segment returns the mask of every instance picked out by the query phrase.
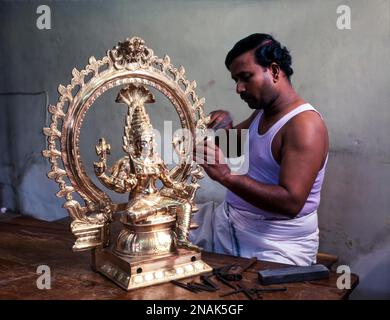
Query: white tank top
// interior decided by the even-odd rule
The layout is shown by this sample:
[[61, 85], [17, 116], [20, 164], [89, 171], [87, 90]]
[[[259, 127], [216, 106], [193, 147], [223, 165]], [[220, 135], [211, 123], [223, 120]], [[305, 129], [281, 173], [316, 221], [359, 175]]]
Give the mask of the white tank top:
[[[313, 108], [310, 104], [307, 103], [299, 106], [285, 115], [272, 126], [267, 132], [262, 135], [258, 133], [259, 122], [260, 122], [264, 111], [259, 112], [249, 127], [249, 134], [247, 139], [244, 153], [245, 161], [249, 159], [248, 171], [247, 175], [253, 179], [265, 184], [278, 185], [279, 181], [280, 166], [273, 157], [271, 148], [273, 139], [279, 130], [292, 118], [299, 113], [310, 110], [316, 112], [321, 116], [318, 111]], [[263, 219], [289, 219], [284, 215], [270, 212], [259, 208], [249, 203], [234, 193], [228, 190], [226, 194], [225, 201], [235, 208], [253, 214], [262, 216]], [[328, 157], [327, 157], [323, 168], [319, 171], [309, 195], [302, 209], [296, 217], [296, 218], [304, 216], [314, 211], [318, 208], [320, 201], [320, 193], [324, 177], [325, 169]]]

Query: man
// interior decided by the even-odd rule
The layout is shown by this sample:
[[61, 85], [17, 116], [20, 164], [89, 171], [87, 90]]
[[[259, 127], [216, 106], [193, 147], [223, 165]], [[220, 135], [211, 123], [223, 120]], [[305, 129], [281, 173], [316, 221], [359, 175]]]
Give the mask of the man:
[[327, 130], [320, 114], [300, 97], [291, 85], [290, 78], [293, 73], [290, 52], [271, 36], [266, 34], [253, 34], [239, 41], [226, 56], [225, 64], [236, 84], [236, 91], [254, 112], [248, 119], [233, 127], [228, 113], [220, 110], [212, 112], [209, 128], [242, 129], [249, 129], [248, 144], [244, 155], [249, 163], [249, 171], [244, 175], [233, 174], [228, 165], [221, 161], [224, 157], [220, 148], [212, 143], [207, 143], [206, 154], [214, 154], [217, 163], [212, 163], [202, 155], [196, 154], [196, 158], [210, 178], [220, 183], [228, 189], [224, 202], [213, 211], [207, 205], [194, 215], [194, 221], [201, 226], [191, 234], [191, 240], [205, 250], [246, 257], [256, 256], [258, 259], [297, 265], [309, 265], [316, 262], [316, 256], [318, 249], [318, 229], [317, 212], [328, 153], [328, 137]]

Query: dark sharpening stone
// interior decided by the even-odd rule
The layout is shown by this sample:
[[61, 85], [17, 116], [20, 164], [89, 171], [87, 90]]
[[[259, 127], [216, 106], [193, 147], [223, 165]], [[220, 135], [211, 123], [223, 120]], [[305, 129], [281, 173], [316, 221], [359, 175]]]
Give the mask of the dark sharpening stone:
[[320, 264], [309, 266], [297, 266], [281, 268], [273, 269], [262, 270], [258, 272], [259, 281], [263, 284], [276, 284], [292, 282], [297, 282], [322, 279], [329, 277], [329, 270], [325, 266]]

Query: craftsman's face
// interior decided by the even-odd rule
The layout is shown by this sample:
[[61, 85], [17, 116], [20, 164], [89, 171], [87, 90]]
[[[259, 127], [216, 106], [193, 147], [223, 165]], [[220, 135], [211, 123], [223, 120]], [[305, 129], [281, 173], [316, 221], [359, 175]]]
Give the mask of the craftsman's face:
[[230, 65], [229, 68], [232, 78], [236, 83], [236, 91], [240, 96], [248, 105], [251, 109], [266, 109], [273, 99], [275, 95], [275, 90], [272, 79], [272, 76], [269, 68], [265, 68], [256, 63], [254, 58], [253, 49], [235, 58]]

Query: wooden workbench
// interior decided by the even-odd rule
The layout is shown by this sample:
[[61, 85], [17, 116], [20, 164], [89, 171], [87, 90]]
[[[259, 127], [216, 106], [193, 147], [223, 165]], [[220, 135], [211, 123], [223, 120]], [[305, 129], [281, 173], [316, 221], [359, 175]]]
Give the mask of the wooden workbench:
[[[90, 252], [72, 252], [71, 248], [74, 240], [69, 230], [69, 220], [50, 222], [41, 221], [27, 217], [8, 213], [0, 218], [0, 299], [74, 299], [78, 300], [87, 299], [97, 299], [182, 300], [234, 300], [247, 299], [245, 295], [240, 293], [221, 298], [221, 294], [232, 290], [215, 280], [221, 288], [216, 292], [205, 292], [193, 293], [170, 283], [149, 287], [127, 292], [117, 286], [102, 276], [92, 271], [90, 267]], [[336, 286], [338, 274], [331, 272], [330, 278], [324, 280], [285, 284], [288, 291], [262, 294], [262, 299], [316, 300], [329, 299], [333, 300], [346, 299], [358, 283], [358, 277], [352, 273], [351, 290], [339, 290]], [[203, 260], [213, 267], [236, 263], [244, 265], [247, 259], [230, 256], [203, 252]], [[257, 282], [257, 270], [272, 268], [283, 266], [275, 263], [259, 261], [244, 274], [244, 284], [249, 287], [253, 287]], [[36, 268], [40, 265], [46, 265], [50, 267], [52, 280], [50, 290], [37, 289], [36, 281], [39, 276]], [[320, 256], [318, 263], [329, 264], [326, 259], [322, 261]]]

